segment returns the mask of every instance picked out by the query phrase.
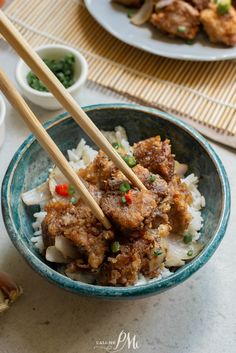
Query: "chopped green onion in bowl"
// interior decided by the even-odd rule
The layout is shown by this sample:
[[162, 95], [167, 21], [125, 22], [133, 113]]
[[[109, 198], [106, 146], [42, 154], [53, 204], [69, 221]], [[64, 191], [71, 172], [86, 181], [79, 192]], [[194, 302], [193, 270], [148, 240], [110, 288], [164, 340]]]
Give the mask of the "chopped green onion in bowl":
[[[63, 57], [63, 58], [59, 60], [51, 59], [44, 58], [43, 60], [48, 67], [50, 69], [63, 85], [66, 89], [67, 88], [71, 87], [75, 82], [74, 75], [74, 66], [75, 58], [73, 54], [68, 54]], [[30, 87], [36, 90], [43, 92], [48, 92], [47, 88], [41, 80], [31, 71], [27, 74], [27, 81]]]

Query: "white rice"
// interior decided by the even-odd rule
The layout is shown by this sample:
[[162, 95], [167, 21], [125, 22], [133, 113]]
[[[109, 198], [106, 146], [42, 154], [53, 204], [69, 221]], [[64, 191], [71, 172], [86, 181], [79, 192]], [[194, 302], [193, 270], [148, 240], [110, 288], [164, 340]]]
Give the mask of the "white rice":
[[154, 282], [154, 281], [162, 279], [167, 277], [171, 275], [172, 273], [169, 269], [163, 266], [163, 267], [160, 271], [159, 276], [152, 279], [150, 279], [146, 277], [140, 273], [139, 273], [137, 282], [133, 285], [135, 286], [144, 285], [148, 283]]
[[31, 241], [34, 245], [39, 251], [41, 253], [43, 253], [44, 249], [43, 239], [42, 234], [42, 230], [41, 225], [47, 213], [43, 211], [39, 211], [41, 212], [38, 212], [33, 215], [36, 219], [34, 223], [32, 223], [32, 226], [34, 230], [34, 235], [31, 239]]
[[200, 233], [203, 223], [203, 219], [201, 215], [201, 211], [200, 211], [204, 206], [205, 208], [205, 200], [204, 196], [202, 196], [198, 189], [198, 185], [199, 179], [194, 174], [190, 174], [185, 178], [181, 180], [186, 184], [188, 189], [191, 193], [193, 202], [192, 203], [190, 207], [189, 205], [189, 211], [192, 217], [192, 219], [187, 230], [183, 233], [185, 234], [183, 235], [188, 234], [192, 235], [193, 239], [194, 240], [198, 240], [201, 234]]
[[118, 127], [115, 127], [115, 131], [102, 131], [103, 134], [111, 144], [116, 143], [117, 143], [121, 144], [127, 153], [132, 153], [132, 149], [128, 141], [127, 135], [126, 132], [124, 128], [120, 126], [116, 126]]
[[[193, 174], [191, 174], [181, 180], [186, 184], [188, 189], [191, 193], [193, 201], [189, 207], [189, 211], [192, 216], [192, 219], [184, 234], [192, 235], [194, 241], [198, 240], [201, 234], [200, 231], [203, 224], [203, 219], [201, 215], [201, 210], [205, 205], [205, 199], [198, 189], [199, 178]], [[84, 139], [81, 140], [76, 148], [67, 151], [69, 162], [73, 169], [77, 171], [82, 168], [84, 168], [94, 160], [98, 152], [87, 145]], [[128, 154], [132, 154], [132, 148], [128, 141], [125, 129], [123, 127], [117, 126], [114, 131], [101, 131], [111, 144], [119, 142]], [[31, 240], [35, 247], [43, 254], [44, 249], [41, 225], [47, 213], [45, 211], [41, 211], [34, 214], [35, 221], [32, 225], [34, 230], [34, 235]], [[146, 278], [141, 274], [139, 274], [138, 281], [134, 284], [135, 286], [144, 284], [170, 276], [173, 273], [168, 269], [163, 266], [158, 277], [150, 280], [151, 279]], [[91, 276], [86, 279], [82, 278], [80, 273], [72, 275], [72, 277], [66, 274], [74, 280], [87, 281], [87, 283], [91, 283]]]
[[81, 139], [81, 140], [76, 148], [76, 149], [69, 150], [67, 151], [69, 162], [73, 169], [78, 170], [82, 168], [85, 168], [88, 164], [92, 162], [96, 156], [98, 152], [87, 145], [84, 139]]

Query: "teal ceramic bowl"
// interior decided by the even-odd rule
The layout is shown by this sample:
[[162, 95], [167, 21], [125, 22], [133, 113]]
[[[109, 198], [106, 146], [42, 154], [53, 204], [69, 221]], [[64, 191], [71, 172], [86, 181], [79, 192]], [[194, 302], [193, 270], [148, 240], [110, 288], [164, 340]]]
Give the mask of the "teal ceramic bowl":
[[[154, 109], [133, 105], [114, 104], [106, 105], [89, 106], [84, 109], [93, 121], [100, 129], [111, 130], [118, 125], [124, 126], [127, 131], [130, 143], [159, 134], [164, 138], [170, 139], [178, 161], [188, 164], [190, 172], [194, 172], [200, 179], [199, 188], [206, 200], [206, 206], [203, 212], [204, 224], [201, 238], [204, 244], [204, 248], [198, 256], [170, 276], [144, 285], [129, 287], [105, 287], [92, 285], [74, 281], [56, 272], [53, 268], [34, 248], [30, 240], [33, 233], [32, 225], [33, 213], [37, 211], [37, 207], [26, 207], [21, 200], [21, 193], [34, 187], [45, 181], [48, 175], [48, 169], [52, 166], [52, 162], [32, 135], [28, 137], [15, 154], [9, 166], [2, 184], [2, 207], [4, 220], [6, 228], [13, 243], [24, 258], [37, 272], [51, 282], [67, 290], [78, 294], [109, 299], [126, 299], [143, 297], [156, 294], [164, 291], [179, 284], [187, 279], [207, 262], [217, 248], [225, 233], [230, 212], [230, 189], [226, 173], [221, 161], [207, 141], [196, 131], [181, 121], [167, 114]], [[94, 146], [81, 129], [66, 113], [44, 125], [49, 133], [63, 152], [77, 145], [79, 140], [84, 137]]]

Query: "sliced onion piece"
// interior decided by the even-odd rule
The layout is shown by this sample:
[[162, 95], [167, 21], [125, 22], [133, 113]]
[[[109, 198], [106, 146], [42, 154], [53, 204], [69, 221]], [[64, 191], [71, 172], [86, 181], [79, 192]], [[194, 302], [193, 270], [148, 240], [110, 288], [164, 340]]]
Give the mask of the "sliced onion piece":
[[131, 18], [131, 22], [135, 25], [139, 26], [147, 22], [151, 16], [152, 15], [153, 7], [153, 0], [145, 0], [144, 4], [142, 6], [139, 11], [134, 14]]
[[110, 143], [111, 144], [116, 143], [117, 141], [117, 139], [114, 131], [107, 131], [101, 130], [101, 131], [104, 136]]
[[171, 235], [170, 235], [165, 239], [166, 241], [167, 255], [165, 265], [168, 267], [179, 267], [183, 265], [184, 265], [186, 260], [190, 260], [199, 254], [203, 247], [203, 245], [199, 243], [195, 242], [190, 243], [186, 245], [183, 241], [183, 237]]
[[66, 276], [75, 281], [78, 281], [89, 284], [93, 284], [95, 282], [96, 278], [96, 274], [87, 273], [83, 272], [84, 273], [77, 271], [79, 272], [74, 272], [72, 273], [67, 270], [65, 270], [65, 272]]
[[128, 141], [128, 137], [127, 136], [126, 131], [122, 126], [118, 126], [116, 127], [115, 128], [115, 135], [118, 142], [118, 143], [122, 144], [122, 142], [123, 140]]
[[67, 258], [76, 259], [78, 256], [78, 252], [75, 246], [73, 246], [71, 242], [66, 238], [63, 236], [56, 236], [55, 239], [55, 246], [57, 250], [61, 252], [61, 253], [64, 257], [66, 260]]
[[83, 150], [85, 145], [86, 145], [86, 143], [84, 139], [81, 139], [79, 143], [76, 148], [76, 149], [67, 150], [68, 156], [70, 161], [74, 162], [78, 162], [82, 157]]
[[49, 246], [46, 251], [45, 257], [47, 261], [51, 262], [62, 263], [68, 263], [68, 260], [64, 258], [63, 254], [54, 246]]
[[174, 1], [175, 0], [159, 0], [161, 1], [157, 1], [155, 8], [157, 10], [161, 9], [172, 4]]
[[50, 200], [51, 196], [49, 189], [49, 187], [48, 182], [45, 182], [37, 187], [24, 193], [21, 195], [23, 202], [27, 205], [36, 205], [44, 203]]
[[187, 171], [188, 169], [188, 165], [186, 164], [180, 163], [177, 161], [175, 161], [175, 173], [180, 176], [183, 177]]

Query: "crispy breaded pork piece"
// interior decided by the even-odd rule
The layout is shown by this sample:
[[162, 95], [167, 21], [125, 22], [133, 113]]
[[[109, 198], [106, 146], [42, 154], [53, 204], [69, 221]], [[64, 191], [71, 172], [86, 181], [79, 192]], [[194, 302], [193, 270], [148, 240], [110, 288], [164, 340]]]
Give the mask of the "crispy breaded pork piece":
[[168, 185], [166, 181], [158, 174], [151, 173], [148, 169], [139, 164], [137, 164], [133, 169], [134, 172], [139, 178], [148, 190], [152, 191], [155, 196], [156, 196], [156, 200], [159, 200], [168, 195]]
[[117, 167], [115, 165], [104, 152], [100, 150], [95, 160], [96, 170], [98, 174], [100, 188], [105, 189], [106, 189], [107, 180], [116, 169], [117, 171]]
[[156, 277], [160, 268], [166, 257], [166, 250], [160, 239], [156, 230], [149, 230], [138, 238], [130, 242], [125, 243], [121, 245], [118, 254], [110, 257], [108, 257], [108, 262], [101, 267], [99, 281], [103, 285], [121, 285], [125, 286], [133, 284], [137, 281], [139, 272], [150, 278]]
[[46, 247], [54, 244], [55, 237], [61, 235], [70, 240], [87, 258], [90, 267], [96, 269], [103, 262], [106, 252], [109, 248], [109, 242], [114, 236], [113, 231], [104, 229], [103, 225], [98, 221], [92, 213], [89, 207], [79, 201], [76, 206], [69, 203], [59, 202], [50, 202], [45, 208], [47, 214], [42, 224], [43, 237], [45, 246]]
[[200, 19], [198, 10], [188, 3], [181, 0], [174, 0], [171, 4], [167, 6], [157, 10], [155, 14], [154, 12], [151, 17], [151, 23], [155, 26], [160, 30], [172, 36], [180, 37], [186, 39], [194, 39], [199, 31]]
[[170, 141], [168, 140], [161, 141], [160, 136], [156, 136], [139, 142], [134, 145], [134, 155], [137, 160], [143, 167], [148, 168], [150, 172], [158, 174], [167, 181], [171, 180], [174, 173], [174, 156], [171, 152], [171, 148]]
[[141, 265], [141, 260], [139, 255], [134, 251], [132, 251], [132, 247], [128, 245], [122, 245], [120, 250], [121, 250], [119, 254], [115, 257], [108, 257], [107, 261], [103, 265], [100, 270], [99, 277], [99, 284], [104, 285], [120, 285], [127, 286], [133, 284], [137, 281]]
[[223, 15], [219, 14], [218, 10], [216, 5], [212, 3], [209, 8], [202, 11], [200, 15], [200, 19], [209, 38], [211, 42], [216, 43], [222, 43], [228, 46], [234, 46], [236, 43], [236, 10], [231, 6], [228, 13]]
[[210, 3], [210, 0], [187, 0], [187, 2], [188, 2], [194, 6], [199, 12], [203, 10], [204, 9], [208, 8]]
[[94, 185], [85, 181], [82, 180], [84, 183], [86, 187], [97, 203], [100, 204], [101, 199], [104, 192], [103, 190], [99, 189], [97, 185], [96, 184]]
[[79, 171], [79, 175], [86, 181], [93, 184], [96, 184], [100, 189], [105, 190], [107, 187], [107, 180], [111, 177], [112, 173], [118, 170], [116, 166], [102, 150], [99, 150], [99, 152], [96, 157], [94, 161], [87, 166], [86, 168], [82, 169]]
[[144, 0], [111, 0], [115, 3], [116, 3], [129, 7], [140, 7], [142, 5], [143, 1]]
[[[150, 214], [146, 217], [145, 221], [145, 225], [148, 226], [152, 224], [157, 228], [161, 224], [168, 224], [168, 218], [167, 213], [170, 209], [170, 201], [168, 184], [160, 175], [149, 172], [149, 170], [138, 164], [132, 169], [139, 178], [148, 190], [150, 190], [156, 202], [156, 206]], [[116, 170], [107, 181], [107, 190], [119, 192], [121, 184], [129, 181], [120, 170]], [[120, 194], [120, 199], [122, 196]]]
[[181, 180], [178, 176], [174, 176], [169, 184], [169, 191], [171, 196], [170, 205], [171, 207], [168, 213], [168, 221], [171, 227], [171, 233], [176, 234], [183, 234], [184, 230], [186, 230], [191, 220], [191, 215], [188, 208], [192, 201], [192, 197], [185, 184]]
[[[168, 187], [167, 183], [160, 175], [152, 173], [146, 168], [139, 164], [136, 165], [136, 166], [132, 168], [133, 171], [138, 177], [147, 189], [153, 192], [157, 199], [162, 198], [166, 196], [168, 192]], [[113, 191], [115, 190], [119, 190], [119, 188], [122, 182], [128, 182], [128, 180], [120, 170], [115, 170], [107, 181], [107, 187], [108, 189]]]
[[118, 191], [107, 191], [103, 196], [101, 200], [101, 207], [106, 216], [114, 222], [120, 229], [125, 230], [131, 230], [142, 229], [145, 224], [145, 220], [150, 216], [157, 205], [153, 193], [147, 190], [140, 191], [132, 188], [129, 192], [130, 203], [126, 202], [124, 198], [125, 197], [123, 193]]

